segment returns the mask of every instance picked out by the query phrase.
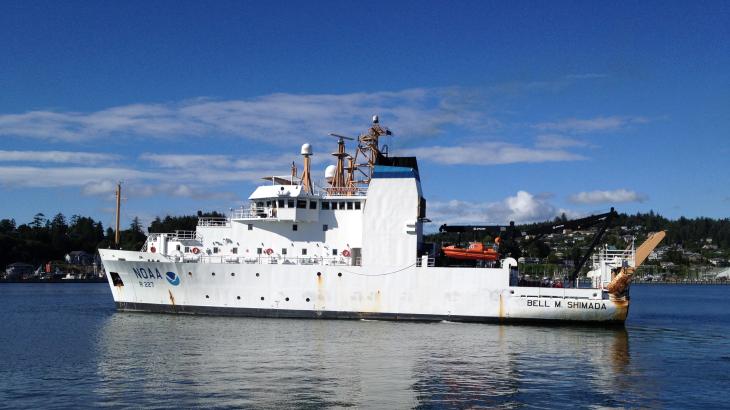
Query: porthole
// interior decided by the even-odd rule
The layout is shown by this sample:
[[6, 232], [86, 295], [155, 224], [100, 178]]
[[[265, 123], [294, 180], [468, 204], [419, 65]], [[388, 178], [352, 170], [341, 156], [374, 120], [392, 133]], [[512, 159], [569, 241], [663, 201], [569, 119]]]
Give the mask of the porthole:
[[321, 276], [321, 272], [317, 272], [317, 275], [318, 277]]
[[237, 300], [240, 300], [242, 298], [239, 296], [237, 296]]
[[259, 299], [262, 301], [264, 301], [265, 298], [263, 296]]
[[257, 271], [256, 276], [257, 277], [261, 276], [260, 275]]
[[514, 290], [512, 290], [511, 289], [510, 294], [514, 294]]
[[310, 298], [306, 298], [306, 302], [309, 302], [310, 300]]
[[338, 277], [341, 277], [342, 275], [342, 273], [340, 272], [338, 272]]
[[192, 272], [188, 272], [188, 275], [191, 276], [192, 276]]
[[211, 276], [215, 276], [215, 272], [210, 273], [213, 275]]
[[285, 301], [289, 301], [289, 297], [287, 297], [286, 296]]
[[235, 272], [231, 272], [231, 275], [232, 277], [235, 276]]
[[209, 295], [204, 296], [206, 297], [207, 300], [209, 297]]

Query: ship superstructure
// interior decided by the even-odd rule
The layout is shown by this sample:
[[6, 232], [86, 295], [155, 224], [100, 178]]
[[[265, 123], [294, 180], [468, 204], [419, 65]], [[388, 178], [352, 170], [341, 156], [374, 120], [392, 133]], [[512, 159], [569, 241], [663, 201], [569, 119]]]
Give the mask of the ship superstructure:
[[333, 134], [338, 140], [334, 164], [326, 168], [324, 186], [314, 186], [311, 174], [312, 146], [302, 145], [303, 171], [299, 176], [294, 163], [288, 176], [269, 176], [249, 197], [249, 202], [233, 210], [225, 217], [200, 217], [196, 231], [150, 234], [142, 251], [100, 250], [115, 301], [119, 310], [254, 316], [476, 321], [553, 320], [592, 321], [622, 323], [628, 312], [628, 285], [609, 294], [607, 289], [615, 275], [632, 272], [606, 272], [592, 289], [520, 286], [516, 260], [509, 257], [470, 267], [437, 265], [437, 248], [423, 242], [423, 225], [426, 220], [426, 201], [422, 193], [417, 161], [412, 157], [388, 157], [378, 140], [391, 132], [380, 125], [376, 115], [368, 131], [356, 138], [355, 156], [346, 153], [346, 142], [355, 139]]

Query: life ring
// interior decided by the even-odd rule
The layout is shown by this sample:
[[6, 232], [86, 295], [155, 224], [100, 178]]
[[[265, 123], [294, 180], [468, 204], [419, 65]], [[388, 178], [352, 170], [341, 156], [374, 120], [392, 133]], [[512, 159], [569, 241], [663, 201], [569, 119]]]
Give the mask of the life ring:
[[150, 252], [153, 253], [157, 252], [156, 251], [156, 248], [153, 246], [150, 247]]
[[198, 254], [200, 252], [199, 248], [195, 247], [192, 249], [192, 253], [194, 254]]
[[350, 251], [346, 249], [342, 251], [342, 256], [346, 257], [350, 257], [351, 255]]
[[267, 255], [271, 255], [273, 253], [273, 249], [269, 248], [268, 247], [265, 251], [265, 252]]

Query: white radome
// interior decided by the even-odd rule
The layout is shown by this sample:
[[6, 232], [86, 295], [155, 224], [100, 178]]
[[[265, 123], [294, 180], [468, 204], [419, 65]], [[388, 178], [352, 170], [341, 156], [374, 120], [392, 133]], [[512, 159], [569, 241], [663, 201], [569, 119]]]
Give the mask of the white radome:
[[312, 149], [311, 144], [307, 143], [306, 143], [302, 145], [301, 150], [301, 155], [312, 155]]

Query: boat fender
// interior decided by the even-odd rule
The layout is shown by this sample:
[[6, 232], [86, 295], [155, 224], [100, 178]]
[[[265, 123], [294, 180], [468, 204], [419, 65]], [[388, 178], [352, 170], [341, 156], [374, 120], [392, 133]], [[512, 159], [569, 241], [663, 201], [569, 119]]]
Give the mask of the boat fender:
[[156, 251], [156, 248], [153, 246], [150, 247], [150, 252], [153, 253], [157, 252]]
[[195, 247], [192, 249], [192, 253], [197, 255], [200, 251], [199, 248]]
[[267, 255], [271, 255], [273, 253], [273, 249], [269, 248], [268, 247], [265, 251], [265, 252]]
[[350, 257], [351, 255], [350, 251], [346, 249], [342, 251], [342, 256], [346, 257]]

